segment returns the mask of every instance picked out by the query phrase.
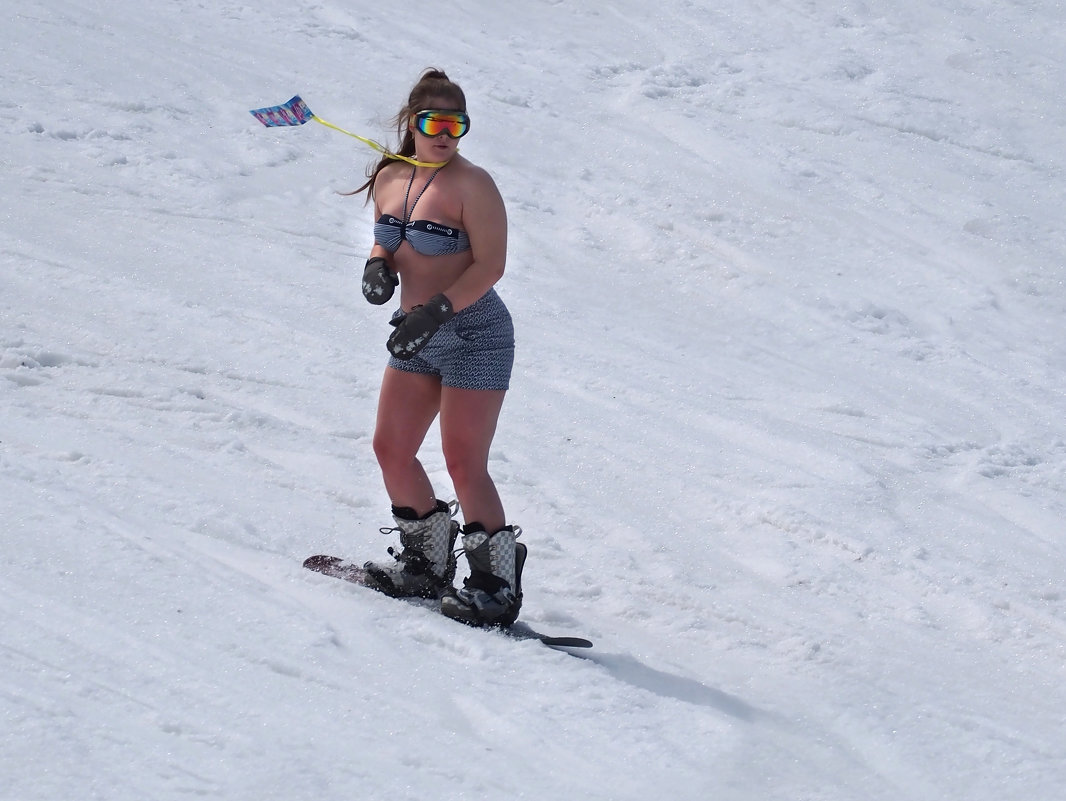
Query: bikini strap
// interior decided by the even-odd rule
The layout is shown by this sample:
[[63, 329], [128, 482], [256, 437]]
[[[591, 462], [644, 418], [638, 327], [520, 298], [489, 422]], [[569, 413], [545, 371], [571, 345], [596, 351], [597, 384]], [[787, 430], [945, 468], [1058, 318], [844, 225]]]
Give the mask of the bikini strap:
[[406, 239], [406, 230], [408, 225], [413, 217], [414, 210], [418, 202], [430, 184], [443, 167], [443, 166], [436, 168], [418, 194], [410, 208], [410, 213], [407, 209], [407, 204], [415, 175], [417, 171], [417, 167], [413, 168], [404, 199], [404, 217], [401, 229], [401, 240]]

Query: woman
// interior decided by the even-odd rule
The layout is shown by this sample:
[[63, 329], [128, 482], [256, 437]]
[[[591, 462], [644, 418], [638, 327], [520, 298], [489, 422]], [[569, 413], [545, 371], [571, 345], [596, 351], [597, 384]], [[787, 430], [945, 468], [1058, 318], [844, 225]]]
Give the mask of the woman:
[[[503, 200], [491, 176], [457, 153], [459, 139], [471, 128], [464, 92], [439, 69], [425, 70], [395, 120], [402, 143], [397, 154], [383, 156], [361, 188], [374, 203], [375, 241], [363, 275], [363, 294], [375, 306], [388, 302], [398, 284], [401, 308], [393, 314], [388, 363], [380, 390], [374, 445], [395, 521], [402, 547], [400, 554], [390, 547], [391, 561], [365, 563], [371, 586], [396, 597], [440, 597], [443, 614], [477, 625], [508, 625], [516, 620], [521, 604], [521, 576], [526, 547], [515, 540], [521, 529], [506, 525], [504, 509], [488, 468], [489, 451], [510, 378], [515, 342], [510, 315], [493, 287], [505, 272], [507, 221]], [[429, 427], [439, 414], [444, 459], [466, 522], [462, 530], [462, 547], [471, 569], [462, 589], [452, 588], [456, 565], [453, 549], [459, 532], [455, 506], [439, 501], [417, 455]]]

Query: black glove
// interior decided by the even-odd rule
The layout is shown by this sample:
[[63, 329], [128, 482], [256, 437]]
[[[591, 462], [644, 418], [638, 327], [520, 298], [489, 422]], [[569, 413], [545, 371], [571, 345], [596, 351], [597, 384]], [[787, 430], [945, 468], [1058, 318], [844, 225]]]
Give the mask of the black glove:
[[362, 291], [365, 297], [371, 304], [382, 305], [390, 300], [399, 281], [397, 275], [389, 268], [385, 259], [380, 257], [373, 257], [366, 262], [362, 282]]
[[409, 313], [390, 322], [396, 329], [389, 338], [387, 345], [389, 352], [397, 359], [406, 360], [411, 358], [424, 348], [431, 338], [443, 324], [449, 321], [455, 314], [450, 301], [444, 294], [437, 294], [427, 304], [414, 307]]

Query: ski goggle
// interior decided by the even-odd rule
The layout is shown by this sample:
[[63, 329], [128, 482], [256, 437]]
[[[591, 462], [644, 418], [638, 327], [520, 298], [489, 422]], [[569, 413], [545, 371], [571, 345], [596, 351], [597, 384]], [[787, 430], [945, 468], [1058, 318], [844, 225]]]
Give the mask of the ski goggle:
[[470, 119], [467, 113], [460, 111], [434, 110], [424, 110], [415, 114], [413, 118], [415, 127], [419, 132], [428, 137], [434, 137], [444, 134], [453, 139], [458, 139], [468, 133], [470, 128]]

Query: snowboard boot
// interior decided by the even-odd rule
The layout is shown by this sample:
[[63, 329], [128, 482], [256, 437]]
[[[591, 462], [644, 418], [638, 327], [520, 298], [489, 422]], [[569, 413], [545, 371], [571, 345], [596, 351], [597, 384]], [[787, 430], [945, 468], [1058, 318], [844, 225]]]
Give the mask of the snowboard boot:
[[508, 526], [490, 536], [480, 525], [472, 531], [469, 526], [464, 528], [462, 546], [470, 566], [470, 576], [464, 580], [464, 587], [447, 593], [441, 600], [441, 612], [446, 616], [476, 626], [509, 626], [516, 621], [522, 604], [521, 578], [527, 551], [525, 544], [515, 542], [522, 530], [518, 527]]
[[366, 585], [392, 597], [403, 598], [416, 597], [438, 599], [451, 589], [456, 569], [455, 547], [459, 526], [452, 518], [458, 511], [458, 503], [454, 501], [450, 504], [438, 500], [436, 510], [419, 519], [413, 509], [392, 507], [396, 528], [382, 528], [381, 532], [386, 534], [399, 533], [402, 550], [399, 554], [391, 546], [388, 550], [394, 561], [386, 564], [368, 562], [363, 565], [367, 575]]

